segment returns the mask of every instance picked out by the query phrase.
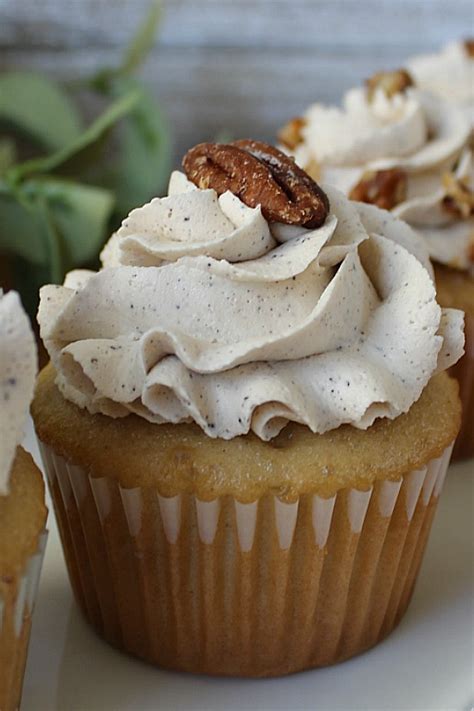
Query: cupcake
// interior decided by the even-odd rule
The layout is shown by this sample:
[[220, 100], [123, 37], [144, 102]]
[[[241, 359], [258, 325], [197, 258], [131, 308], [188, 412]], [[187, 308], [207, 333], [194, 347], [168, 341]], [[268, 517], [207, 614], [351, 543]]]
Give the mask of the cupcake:
[[41, 474], [30, 456], [20, 445], [23, 435], [23, 428], [33, 392], [37, 366], [36, 346], [30, 325], [17, 294], [9, 291], [5, 296], [0, 289], [0, 399], [2, 403], [0, 411], [0, 710], [13, 711], [19, 707], [34, 603], [46, 538], [45, 527], [47, 515], [44, 498], [44, 487]]
[[474, 455], [473, 421], [474, 417], [474, 181], [472, 148], [470, 144], [471, 123], [461, 109], [419, 89], [408, 72], [400, 71], [377, 74], [366, 83], [366, 87], [351, 90], [345, 95], [342, 109], [318, 105], [309, 108], [304, 117], [290, 122], [280, 135], [299, 163], [316, 175], [334, 184], [355, 200], [371, 203], [392, 211], [418, 231], [426, 239], [431, 258], [436, 263], [436, 277], [441, 305], [466, 310], [466, 355], [452, 372], [459, 379], [464, 412], [462, 428], [456, 445], [455, 456], [463, 458]]
[[111, 644], [157, 665], [190, 672], [239, 676], [274, 676], [335, 663], [375, 645], [398, 624], [410, 600], [460, 420], [458, 384], [444, 372], [463, 354], [462, 312], [437, 305], [430, 263], [423, 241], [403, 222], [376, 207], [351, 202], [334, 188], [320, 187], [278, 149], [245, 139], [231, 144], [202, 144], [187, 152], [183, 172], [172, 173], [168, 195], [133, 211], [105, 247], [100, 272], [71, 272], [64, 285], [42, 288], [38, 322], [52, 362], [39, 376], [32, 412], [45, 463], [72, 586], [85, 618]]
[[439, 96], [446, 100], [459, 106], [465, 113], [473, 126], [474, 124], [474, 39], [468, 39], [463, 41], [459, 40], [449, 43], [438, 53], [417, 56], [407, 61], [407, 66], [418, 86]]

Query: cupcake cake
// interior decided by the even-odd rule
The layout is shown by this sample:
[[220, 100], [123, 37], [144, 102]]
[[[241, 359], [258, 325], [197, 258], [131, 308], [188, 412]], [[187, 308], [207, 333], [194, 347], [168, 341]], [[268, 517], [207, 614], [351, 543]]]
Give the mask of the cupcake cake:
[[104, 248], [100, 272], [71, 272], [64, 285], [43, 287], [38, 322], [52, 362], [40, 375], [32, 408], [75, 596], [87, 620], [109, 643], [159, 666], [191, 672], [240, 676], [274, 676], [338, 662], [377, 644], [399, 623], [412, 594], [460, 419], [458, 384], [445, 373], [463, 354], [463, 313], [438, 306], [429, 256], [423, 241], [403, 222], [379, 208], [350, 201], [334, 188], [319, 186], [288, 157], [267, 144], [244, 139], [230, 144], [200, 144], [186, 153], [182, 172], [172, 173], [168, 194], [133, 211]]
[[0, 710], [13, 711], [19, 708], [34, 603], [46, 538], [45, 527], [47, 515], [44, 498], [44, 487], [41, 474], [30, 455], [19, 446], [23, 438], [23, 428], [33, 392], [37, 366], [36, 346], [29, 322], [16, 293], [11, 291], [5, 295], [0, 289], [0, 449]]
[[451, 103], [458, 105], [465, 113], [473, 126], [474, 124], [474, 38], [452, 42], [448, 44], [438, 53], [417, 56], [407, 61], [407, 67], [417, 83], [421, 88], [441, 97]]
[[363, 87], [350, 90], [344, 98], [342, 109], [317, 104], [310, 108], [302, 119], [296, 119], [285, 127], [280, 135], [288, 150], [294, 153], [296, 160], [313, 174], [336, 185], [353, 199], [391, 210], [414, 228], [426, 239], [431, 259], [435, 262], [436, 276], [440, 302], [443, 306], [459, 308], [466, 312], [466, 355], [453, 371], [460, 383], [464, 414], [462, 427], [456, 446], [455, 457], [474, 456], [474, 192], [473, 155], [471, 141], [471, 123], [460, 107], [420, 90], [407, 70], [375, 74]]

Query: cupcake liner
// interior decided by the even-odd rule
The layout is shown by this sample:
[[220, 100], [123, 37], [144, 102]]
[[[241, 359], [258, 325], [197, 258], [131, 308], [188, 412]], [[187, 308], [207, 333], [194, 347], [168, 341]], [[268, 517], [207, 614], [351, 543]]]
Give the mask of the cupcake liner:
[[460, 388], [460, 395], [463, 411], [461, 428], [454, 447], [453, 454], [453, 459], [466, 459], [474, 456], [474, 315], [465, 314], [465, 354], [455, 366], [450, 369], [450, 374], [458, 380]]
[[29, 559], [22, 574], [16, 577], [3, 576], [2, 582], [7, 584], [0, 593], [0, 711], [13, 711], [19, 708], [33, 612], [48, 534], [46, 530], [40, 534], [37, 552]]
[[388, 634], [400, 620], [410, 600], [453, 446], [422, 469], [408, 473], [399, 481], [379, 481], [369, 490], [344, 489], [328, 500], [308, 493], [293, 502], [282, 501], [270, 493], [251, 503], [242, 503], [227, 495], [207, 502], [186, 493], [167, 499], [151, 488], [123, 488], [113, 478], [98, 478], [41, 445], [74, 593], [85, 615], [100, 635], [117, 647], [163, 667], [202, 673], [247, 676], [274, 676], [338, 662], [371, 647]]

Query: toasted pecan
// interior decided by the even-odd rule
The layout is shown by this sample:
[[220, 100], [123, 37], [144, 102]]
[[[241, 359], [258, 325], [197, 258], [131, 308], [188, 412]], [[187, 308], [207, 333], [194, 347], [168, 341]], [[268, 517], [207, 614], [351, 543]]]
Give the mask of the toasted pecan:
[[368, 171], [363, 174], [361, 179], [351, 190], [349, 194], [349, 198], [356, 201], [373, 204], [384, 209], [390, 210], [403, 201], [406, 197], [407, 177], [405, 171], [395, 168], [377, 171]]
[[456, 217], [466, 219], [474, 215], [474, 193], [468, 183], [467, 179], [457, 178], [452, 172], [443, 174], [442, 181], [446, 194], [442, 202], [443, 208], [449, 213]]
[[465, 51], [469, 57], [470, 57], [474, 58], [474, 38], [470, 37], [471, 38], [466, 38], [463, 43]]
[[278, 133], [278, 138], [282, 145], [286, 146], [288, 149], [293, 150], [303, 141], [302, 130], [305, 125], [305, 120], [301, 117], [296, 117], [288, 121]]
[[389, 99], [396, 94], [405, 92], [407, 88], [414, 86], [414, 82], [408, 71], [404, 69], [399, 69], [393, 71], [376, 73], [366, 81], [367, 95], [369, 102], [373, 99], [376, 90], [381, 89]]
[[228, 144], [219, 144], [205, 143], [197, 145], [186, 154], [183, 160], [183, 166], [188, 179], [201, 188], [213, 188], [219, 195], [229, 190], [236, 195], [249, 207], [261, 206], [262, 213], [269, 221], [302, 226], [308, 228], [316, 228], [323, 224], [329, 211], [329, 200], [321, 188], [289, 157], [277, 149], [265, 143], [245, 139]]

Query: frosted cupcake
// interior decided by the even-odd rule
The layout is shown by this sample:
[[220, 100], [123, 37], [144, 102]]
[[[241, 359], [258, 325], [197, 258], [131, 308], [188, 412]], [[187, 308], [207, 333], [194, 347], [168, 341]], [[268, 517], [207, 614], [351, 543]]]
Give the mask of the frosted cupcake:
[[29, 454], [19, 446], [23, 438], [23, 428], [33, 392], [37, 366], [35, 341], [29, 322], [16, 293], [10, 292], [4, 295], [0, 289], [0, 440], [0, 710], [11, 711], [19, 707], [30, 632], [31, 620], [46, 537], [45, 528], [47, 513], [44, 500], [44, 487], [42, 477]]
[[463, 40], [448, 43], [439, 53], [421, 55], [408, 60], [407, 66], [418, 86], [460, 107], [465, 113], [473, 126], [474, 124], [474, 39]]
[[462, 313], [438, 306], [425, 243], [404, 223], [376, 207], [354, 203], [332, 188], [321, 188], [275, 148], [249, 140], [230, 144], [201, 144], [185, 155], [184, 173], [172, 173], [168, 195], [133, 211], [105, 248], [100, 272], [73, 272], [62, 287], [43, 287], [38, 321], [52, 362], [40, 375], [32, 411], [46, 466], [72, 585], [84, 615], [109, 642], [159, 666], [201, 673], [268, 677], [341, 661], [376, 644], [398, 624], [410, 600], [461, 415], [456, 383], [445, 372], [463, 353]]
[[436, 279], [442, 305], [463, 309], [466, 313], [466, 354], [454, 372], [460, 383], [464, 411], [463, 424], [456, 447], [455, 456], [465, 457], [474, 455], [474, 438], [472, 432], [474, 413], [474, 199], [473, 157], [470, 142], [470, 122], [461, 109], [417, 88], [407, 71], [376, 74], [365, 87], [352, 90], [345, 96], [342, 109], [320, 105], [310, 107], [304, 117], [293, 121], [282, 131], [281, 136], [300, 164], [307, 167], [313, 175], [333, 183], [353, 199], [374, 204], [392, 211], [419, 231], [426, 240], [430, 255], [436, 266]]

